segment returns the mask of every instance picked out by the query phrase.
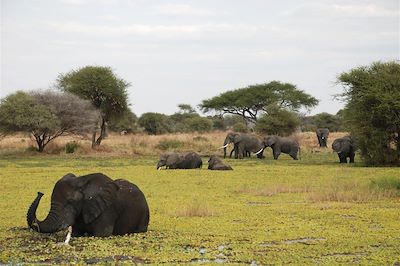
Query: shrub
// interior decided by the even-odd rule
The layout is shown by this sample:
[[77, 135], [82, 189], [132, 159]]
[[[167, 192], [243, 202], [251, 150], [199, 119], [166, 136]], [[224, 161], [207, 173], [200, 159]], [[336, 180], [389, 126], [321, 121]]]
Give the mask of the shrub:
[[243, 122], [239, 122], [233, 125], [233, 131], [238, 132], [243, 132], [243, 133], [247, 132], [247, 128], [245, 124]]
[[161, 140], [157, 146], [155, 147], [161, 150], [169, 150], [176, 149], [180, 148], [184, 146], [184, 142], [177, 140], [168, 140], [164, 139], [166, 140]]
[[259, 118], [256, 125], [256, 131], [260, 133], [265, 133], [271, 135], [277, 135], [286, 136], [294, 133], [300, 124], [300, 120], [297, 114], [283, 109], [273, 109], [270, 113]]
[[65, 148], [65, 152], [68, 153], [75, 153], [79, 147], [79, 145], [76, 141], [72, 141], [67, 143], [66, 142]]

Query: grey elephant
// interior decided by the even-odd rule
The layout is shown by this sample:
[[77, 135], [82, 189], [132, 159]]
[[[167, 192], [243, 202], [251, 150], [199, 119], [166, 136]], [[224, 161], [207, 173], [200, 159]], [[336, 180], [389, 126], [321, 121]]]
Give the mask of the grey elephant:
[[329, 134], [330, 133], [328, 128], [318, 128], [316, 131], [316, 133], [320, 148], [321, 147], [327, 147], [327, 142]]
[[332, 144], [332, 149], [336, 152], [338, 153], [339, 161], [341, 163], [347, 163], [347, 158], [349, 158], [349, 163], [354, 163], [355, 153], [357, 149], [357, 148], [353, 140], [350, 136], [346, 136], [344, 137], [335, 139], [333, 143]]
[[36, 211], [43, 193], [39, 192], [36, 198], [31, 205], [27, 213], [27, 223], [30, 228], [41, 233], [54, 233], [72, 226], [72, 236], [81, 236], [85, 235], [94, 236], [100, 236], [121, 235], [131, 233], [146, 232], [149, 221], [149, 208], [145, 197], [141, 190], [135, 185], [126, 180], [122, 179], [113, 180], [104, 174], [97, 173], [77, 177], [73, 174], [68, 174], [58, 180], [54, 187], [51, 197], [51, 207], [48, 215], [43, 221], [39, 221], [36, 217]]
[[212, 155], [208, 161], [208, 169], [213, 170], [233, 170], [231, 166], [227, 165], [224, 164], [220, 158], [216, 155]]
[[273, 157], [276, 161], [282, 152], [283, 153], [290, 155], [295, 161], [299, 158], [297, 156], [300, 150], [300, 146], [298, 142], [294, 138], [288, 137], [282, 137], [275, 135], [272, 135], [264, 137], [263, 143], [265, 147], [271, 147], [273, 151]]
[[227, 134], [222, 147], [220, 147], [224, 149], [224, 158], [226, 158], [226, 149], [229, 144], [233, 142], [234, 146], [235, 158], [241, 158], [245, 157], [247, 152], [252, 152], [256, 154], [258, 158], [264, 158], [263, 154], [264, 148], [262, 141], [257, 136], [249, 134], [243, 133], [231, 132]]
[[190, 169], [201, 168], [202, 166], [202, 162], [201, 158], [198, 154], [194, 152], [182, 153], [170, 152], [168, 152], [161, 155], [159, 160], [157, 164], [157, 169], [159, 170], [164, 166], [168, 169]]

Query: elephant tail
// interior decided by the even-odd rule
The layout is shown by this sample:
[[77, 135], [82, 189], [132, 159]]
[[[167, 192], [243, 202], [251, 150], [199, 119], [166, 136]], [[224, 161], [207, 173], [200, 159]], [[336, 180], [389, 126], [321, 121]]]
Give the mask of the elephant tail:
[[299, 145], [299, 151], [298, 149], [299, 155], [299, 160], [301, 160], [301, 149]]

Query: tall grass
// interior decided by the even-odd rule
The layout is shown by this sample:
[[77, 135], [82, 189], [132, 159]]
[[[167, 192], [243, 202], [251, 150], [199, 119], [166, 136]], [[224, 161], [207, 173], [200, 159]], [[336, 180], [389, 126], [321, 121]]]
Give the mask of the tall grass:
[[[223, 143], [227, 132], [221, 131], [215, 131], [204, 133], [179, 133], [160, 135], [134, 134], [123, 135], [111, 133], [96, 150], [91, 149], [91, 142], [90, 137], [64, 136], [60, 137], [49, 143], [45, 149], [44, 153], [49, 154], [64, 154], [66, 144], [75, 141], [79, 146], [77, 154], [89, 155], [126, 156], [157, 155], [166, 150], [173, 149], [177, 151], [195, 151], [205, 156], [213, 154], [223, 154], [219, 148]], [[23, 134], [17, 134], [12, 136], [6, 136], [0, 140], [0, 154], [27, 153], [31, 153], [36, 145], [34, 140]], [[335, 133], [331, 133], [329, 137], [327, 150], [318, 148], [318, 142], [314, 132], [304, 132], [293, 135], [301, 145], [301, 152], [331, 152], [330, 146], [334, 139], [347, 134], [342, 132]], [[228, 150], [232, 148], [232, 143]]]

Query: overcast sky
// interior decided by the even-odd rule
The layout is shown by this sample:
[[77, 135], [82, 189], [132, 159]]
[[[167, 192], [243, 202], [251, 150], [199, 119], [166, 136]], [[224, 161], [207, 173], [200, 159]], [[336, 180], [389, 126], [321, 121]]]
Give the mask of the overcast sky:
[[186, 103], [196, 106], [203, 100], [229, 90], [274, 80], [291, 83], [320, 100], [319, 106], [312, 110], [312, 114], [323, 112], [336, 113], [344, 104], [334, 100], [332, 96], [342, 91], [341, 87], [335, 84], [337, 75], [354, 67], [377, 61], [400, 60], [399, 0], [377, 0], [373, 1], [353, 0], [338, 1], [320, 0], [282, 0], [278, 1], [256, 0], [206, 0], [190, 1], [106, 0], [1, 0], [1, 98], [17, 90], [31, 90], [51, 87], [59, 74], [88, 65], [110, 66], [118, 76], [132, 84], [128, 91], [132, 111], [138, 115], [146, 112], [175, 113], [179, 103]]

